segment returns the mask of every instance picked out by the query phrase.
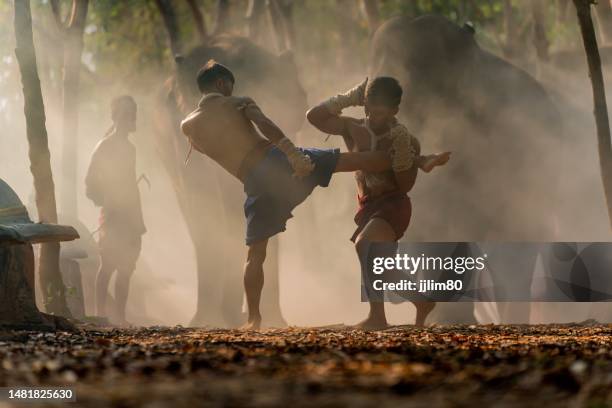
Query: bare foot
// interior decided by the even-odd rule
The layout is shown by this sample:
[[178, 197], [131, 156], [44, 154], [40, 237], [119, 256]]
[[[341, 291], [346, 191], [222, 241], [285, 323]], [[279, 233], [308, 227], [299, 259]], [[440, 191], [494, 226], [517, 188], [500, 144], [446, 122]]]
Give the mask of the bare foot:
[[364, 330], [383, 330], [389, 328], [389, 324], [387, 323], [386, 319], [382, 318], [376, 318], [368, 315], [368, 318], [359, 323], [354, 326], [360, 328]]
[[428, 173], [432, 171], [435, 167], [444, 165], [450, 160], [451, 152], [444, 152], [439, 154], [435, 154], [427, 156], [425, 161], [421, 167], [423, 171]]
[[426, 318], [429, 314], [434, 308], [436, 303], [434, 302], [414, 302], [417, 311], [415, 325], [418, 327], [424, 327]]
[[249, 319], [246, 324], [245, 324], [239, 328], [242, 330], [259, 330], [261, 327], [261, 317], [257, 317], [255, 318], [249, 318]]

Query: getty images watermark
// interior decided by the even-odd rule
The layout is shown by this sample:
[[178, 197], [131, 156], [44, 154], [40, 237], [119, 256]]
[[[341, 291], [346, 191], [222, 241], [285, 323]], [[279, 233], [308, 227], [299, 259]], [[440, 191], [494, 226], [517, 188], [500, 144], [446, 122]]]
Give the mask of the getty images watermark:
[[455, 242], [451, 243], [402, 243], [398, 245], [390, 243], [369, 243], [366, 266], [362, 271], [362, 300], [391, 301], [437, 301], [441, 302], [466, 301], [570, 301], [575, 302], [612, 301], [612, 243], [604, 242], [580, 243], [566, 242], [544, 243], [521, 243]]

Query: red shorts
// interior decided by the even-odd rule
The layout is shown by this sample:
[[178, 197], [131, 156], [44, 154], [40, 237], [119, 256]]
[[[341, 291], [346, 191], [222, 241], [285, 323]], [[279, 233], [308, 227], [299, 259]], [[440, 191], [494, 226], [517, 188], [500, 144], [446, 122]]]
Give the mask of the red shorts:
[[395, 192], [390, 192], [375, 198], [359, 197], [359, 208], [357, 213], [354, 218], [357, 228], [351, 238], [354, 243], [358, 236], [365, 227], [369, 221], [375, 218], [380, 218], [388, 222], [395, 232], [397, 241], [401, 238], [407, 229], [410, 222], [412, 209], [410, 199], [405, 193]]

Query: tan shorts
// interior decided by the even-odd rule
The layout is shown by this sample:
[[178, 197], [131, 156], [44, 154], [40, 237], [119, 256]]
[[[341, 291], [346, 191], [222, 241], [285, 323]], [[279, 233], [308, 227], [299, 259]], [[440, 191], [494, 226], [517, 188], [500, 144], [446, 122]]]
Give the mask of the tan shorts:
[[117, 270], [126, 271], [134, 271], [141, 249], [141, 235], [130, 234], [115, 228], [102, 227], [100, 230], [100, 237], [98, 243], [102, 262], [115, 266]]

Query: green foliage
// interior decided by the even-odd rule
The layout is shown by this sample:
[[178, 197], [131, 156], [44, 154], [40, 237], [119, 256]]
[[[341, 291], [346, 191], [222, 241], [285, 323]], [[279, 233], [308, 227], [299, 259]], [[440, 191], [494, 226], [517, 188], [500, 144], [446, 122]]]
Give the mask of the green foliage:
[[[121, 83], [140, 89], [150, 89], [150, 79], [166, 77], [173, 67], [162, 18], [153, 0], [91, 0], [84, 38], [83, 62], [91, 74], [83, 77], [84, 89]], [[350, 55], [352, 69], [364, 72], [370, 35], [365, 17], [357, 1], [320, 0], [304, 1], [294, 0], [294, 17], [297, 40], [297, 58], [305, 67], [316, 66], [324, 67]], [[419, 16], [425, 14], [441, 14], [461, 25], [468, 20], [475, 25], [478, 40], [482, 46], [500, 54], [507, 39], [504, 25], [505, 9], [503, 0], [379, 0], [381, 20], [397, 15]], [[49, 0], [32, 0], [35, 35], [43, 85], [58, 94], [61, 87], [61, 41], [52, 35], [54, 27], [50, 10]], [[14, 113], [7, 103], [20, 94], [13, 55], [12, 6], [10, 1], [0, 0], [0, 123]], [[550, 50], [579, 46], [579, 35], [573, 18], [559, 23], [557, 1], [550, 1], [545, 13], [547, 33], [552, 46]], [[186, 1], [174, 0], [180, 33], [186, 50], [199, 42], [191, 12]], [[532, 26], [531, 0], [511, 0], [516, 23], [522, 33], [528, 34]], [[244, 31], [247, 0], [231, 0], [230, 30], [241, 35]], [[200, 0], [199, 4], [205, 18], [206, 27], [211, 31], [215, 15], [215, 0]], [[262, 25], [266, 33], [259, 41], [272, 51], [276, 50], [270, 23], [267, 18]], [[521, 45], [526, 54], [534, 52], [532, 41], [528, 35]], [[71, 0], [60, 0], [64, 15], [69, 11]]]

